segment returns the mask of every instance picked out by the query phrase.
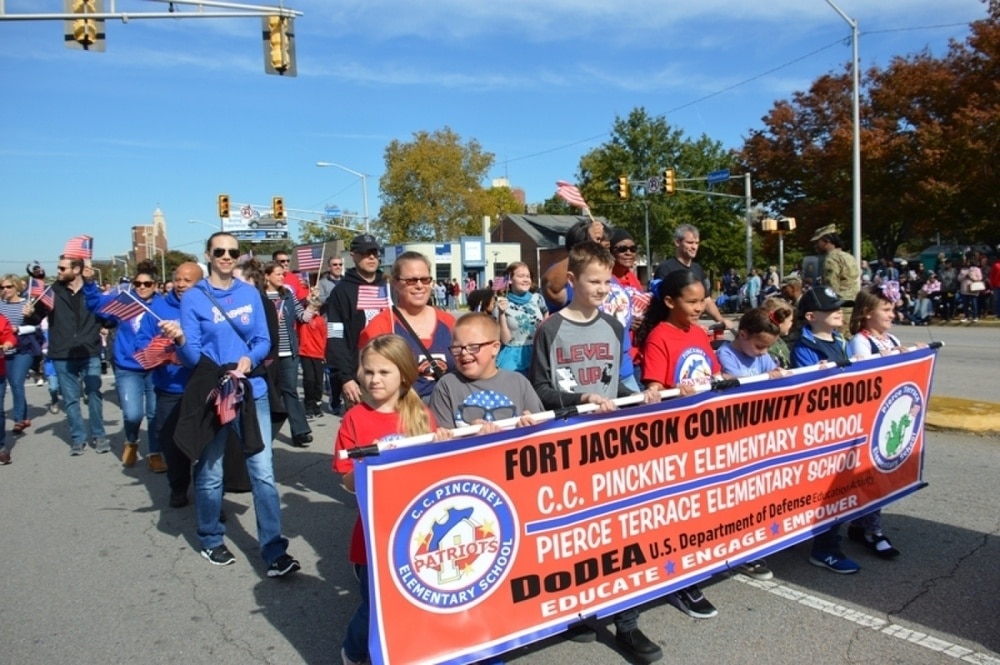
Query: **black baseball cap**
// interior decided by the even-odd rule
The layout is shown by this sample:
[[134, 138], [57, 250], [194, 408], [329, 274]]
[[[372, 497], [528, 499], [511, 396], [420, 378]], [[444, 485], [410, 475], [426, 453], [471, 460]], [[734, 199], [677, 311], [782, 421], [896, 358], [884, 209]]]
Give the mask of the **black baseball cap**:
[[840, 299], [834, 290], [827, 286], [817, 286], [803, 293], [798, 305], [799, 312], [803, 314], [813, 311], [826, 312], [835, 310], [845, 307], [853, 307], [854, 301]]
[[381, 246], [374, 236], [367, 234], [360, 234], [353, 239], [350, 246], [350, 251], [353, 253], [366, 253], [373, 250], [381, 250]]

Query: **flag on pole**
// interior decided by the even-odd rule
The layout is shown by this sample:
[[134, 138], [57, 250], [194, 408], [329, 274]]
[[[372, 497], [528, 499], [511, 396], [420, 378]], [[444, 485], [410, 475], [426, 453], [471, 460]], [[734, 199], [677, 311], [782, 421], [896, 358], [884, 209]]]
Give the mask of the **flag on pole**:
[[98, 314], [105, 316], [112, 316], [117, 318], [122, 321], [126, 321], [134, 318], [142, 314], [147, 308], [128, 291], [121, 291], [98, 310]]
[[314, 245], [312, 246], [300, 247], [296, 249], [296, 256], [299, 270], [303, 272], [317, 270], [321, 268], [322, 252], [322, 245]]
[[360, 310], [379, 309], [386, 309], [390, 307], [390, 302], [386, 285], [377, 286], [375, 285], [363, 285], [358, 287], [358, 296], [356, 309]]
[[174, 362], [176, 358], [174, 342], [172, 340], [159, 334], [157, 337], [153, 338], [147, 347], [134, 353], [133, 356], [143, 369], [149, 370], [162, 365]]
[[585, 211], [589, 211], [589, 207], [586, 203], [578, 187], [566, 181], [558, 180], [556, 195], [566, 201], [572, 206], [578, 207]]
[[63, 251], [63, 255], [69, 259], [81, 259], [88, 260], [92, 259], [93, 253], [93, 240], [92, 236], [82, 235], [70, 239], [66, 244]]
[[247, 251], [249, 252], [243, 254], [239, 256], [237, 260], [237, 264], [242, 264], [251, 260], [255, 257], [252, 250]]
[[493, 279], [492, 286], [493, 291], [499, 292], [507, 288], [508, 282], [506, 276], [498, 276]]
[[35, 300], [35, 302], [41, 302], [50, 312], [54, 307], [54, 293], [51, 286], [44, 289], [40, 295]]

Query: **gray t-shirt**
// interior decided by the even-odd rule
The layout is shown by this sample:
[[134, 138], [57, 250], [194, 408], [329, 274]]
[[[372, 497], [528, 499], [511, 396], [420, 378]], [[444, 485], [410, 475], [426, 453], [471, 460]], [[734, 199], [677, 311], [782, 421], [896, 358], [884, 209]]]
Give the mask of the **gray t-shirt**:
[[594, 393], [610, 399], [631, 394], [619, 381], [624, 328], [618, 320], [603, 312], [598, 312], [596, 318], [584, 323], [571, 321], [560, 314], [551, 316], [540, 325], [535, 335], [531, 369], [528, 376], [545, 409], [554, 409], [582, 404], [583, 394]]
[[457, 372], [450, 372], [437, 382], [428, 404], [439, 427], [451, 428], [481, 419], [490, 422], [521, 416], [525, 410], [535, 414], [544, 410], [542, 404], [528, 380], [521, 374], [506, 370], [501, 370], [491, 378], [471, 381]]

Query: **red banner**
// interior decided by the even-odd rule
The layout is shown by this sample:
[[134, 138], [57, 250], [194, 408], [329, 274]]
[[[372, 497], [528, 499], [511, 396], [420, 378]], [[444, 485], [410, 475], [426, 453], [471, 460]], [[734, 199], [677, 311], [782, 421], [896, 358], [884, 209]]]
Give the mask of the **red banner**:
[[371, 656], [373, 663], [467, 663], [555, 634], [582, 617], [602, 617], [651, 600], [752, 559], [782, 550], [838, 523], [874, 510], [922, 487], [923, 427], [935, 352], [925, 349], [834, 368], [598, 415], [588, 415], [493, 435], [385, 451], [356, 464], [358, 492], [370, 558]]

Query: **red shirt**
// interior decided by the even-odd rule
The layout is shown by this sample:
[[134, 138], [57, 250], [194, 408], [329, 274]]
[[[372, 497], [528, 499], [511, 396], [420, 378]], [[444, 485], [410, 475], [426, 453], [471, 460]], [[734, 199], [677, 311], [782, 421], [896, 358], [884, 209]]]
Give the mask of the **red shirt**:
[[284, 285], [292, 291], [298, 300], [302, 300], [308, 297], [309, 293], [309, 287], [300, 280], [299, 277], [290, 271], [286, 271], [284, 274]]
[[327, 337], [326, 318], [317, 312], [309, 323], [301, 323], [298, 328], [300, 356], [309, 358], [325, 360]]
[[[334, 443], [333, 470], [344, 475], [354, 469], [354, 460], [349, 458], [341, 459], [339, 454], [341, 450], [348, 450], [373, 444], [387, 442], [405, 437], [400, 432], [399, 416], [397, 412], [386, 413], [378, 411], [365, 403], [361, 403], [348, 410], [341, 423]], [[349, 552], [349, 559], [352, 563], [364, 565], [368, 563], [362, 522], [359, 514], [353, 529]], [[428, 410], [431, 432], [437, 428], [432, 413]]]
[[650, 332], [643, 350], [643, 365], [642, 378], [644, 382], [656, 381], [669, 389], [683, 384], [699, 384], [711, 381], [713, 376], [721, 373], [721, 368], [704, 329], [697, 325], [693, 325], [685, 331], [667, 322], [661, 322]]

